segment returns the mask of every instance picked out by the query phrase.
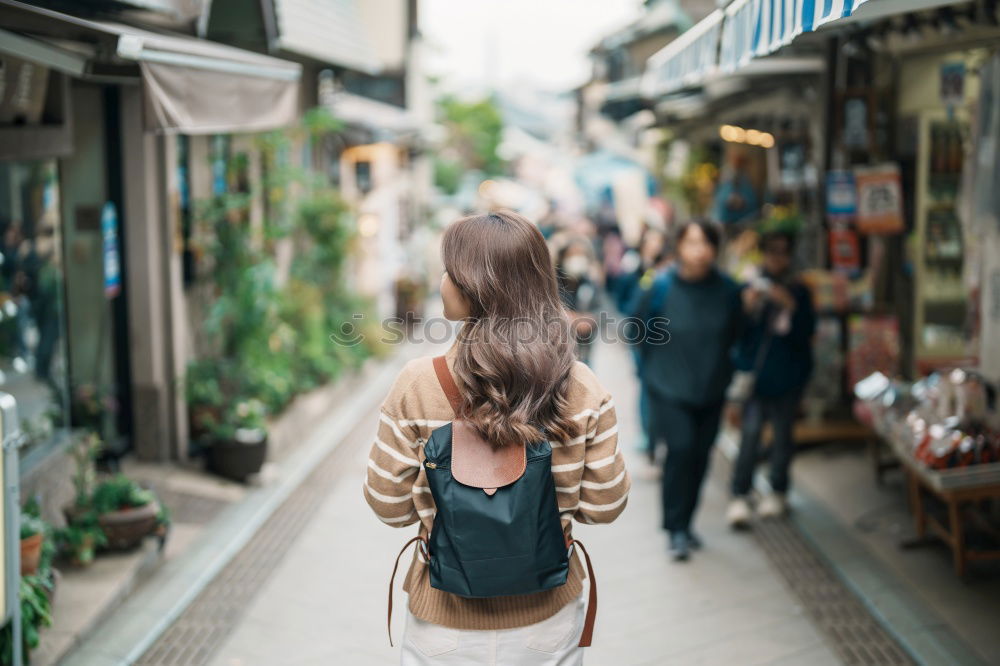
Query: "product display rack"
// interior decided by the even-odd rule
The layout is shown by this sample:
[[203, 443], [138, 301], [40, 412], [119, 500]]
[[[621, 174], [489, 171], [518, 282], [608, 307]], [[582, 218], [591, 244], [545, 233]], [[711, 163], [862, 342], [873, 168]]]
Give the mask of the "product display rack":
[[[1000, 462], [950, 469], [932, 470], [913, 457], [910, 446], [904, 434], [884, 426], [878, 431], [894, 451], [905, 473], [911, 512], [913, 513], [916, 541], [903, 544], [907, 547], [921, 545], [927, 541], [929, 534], [938, 538], [951, 548], [955, 573], [963, 579], [966, 575], [969, 561], [1000, 560], [1000, 533], [980, 512], [982, 502], [1000, 498]], [[989, 538], [994, 547], [969, 544], [970, 525]], [[930, 497], [943, 507], [945, 511], [934, 511]]]
[[917, 166], [913, 252], [915, 279], [915, 295], [913, 329], [915, 371], [919, 374], [938, 366], [953, 363], [967, 355], [966, 340], [968, 297], [963, 280], [964, 247], [957, 206], [964, 152], [962, 146], [968, 131], [968, 123], [959, 109], [950, 116], [945, 110], [923, 112], [919, 117], [919, 153]]

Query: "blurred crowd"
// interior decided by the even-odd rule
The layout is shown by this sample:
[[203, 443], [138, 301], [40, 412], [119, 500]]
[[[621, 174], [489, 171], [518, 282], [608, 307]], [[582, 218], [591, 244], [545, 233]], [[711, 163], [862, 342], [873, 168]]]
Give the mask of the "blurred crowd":
[[[758, 231], [738, 225], [739, 210], [749, 205], [736, 177], [730, 187], [719, 189], [713, 219], [682, 218], [667, 200], [651, 197], [635, 242], [628, 243], [611, 206], [601, 206], [588, 215], [563, 215], [555, 204], [537, 221], [550, 246], [563, 300], [577, 340], [579, 359], [590, 365], [602, 313], [629, 318], [639, 335], [629, 335], [640, 397], [638, 418], [642, 426], [642, 440], [636, 443], [662, 481], [662, 527], [669, 532], [669, 549], [675, 561], [686, 561], [702, 544], [693, 524], [711, 453], [725, 413], [740, 430], [740, 452], [732, 475], [727, 520], [733, 529], [747, 528], [755, 511], [764, 519], [784, 516], [794, 447], [792, 428], [812, 366], [812, 341], [816, 319], [808, 289], [797, 278], [793, 263], [795, 235], [787, 230]], [[753, 472], [759, 457], [762, 433], [768, 423], [771, 431], [769, 491], [758, 497], [752, 491]], [[727, 266], [739, 264], [739, 277]]]

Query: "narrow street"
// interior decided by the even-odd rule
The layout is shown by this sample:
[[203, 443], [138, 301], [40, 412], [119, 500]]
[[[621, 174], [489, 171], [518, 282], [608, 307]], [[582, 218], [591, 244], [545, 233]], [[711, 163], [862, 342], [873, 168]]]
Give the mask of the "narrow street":
[[[725, 465], [717, 464], [713, 480], [707, 486], [698, 526], [707, 548], [685, 565], [668, 561], [665, 534], [658, 529], [658, 483], [633, 448], [636, 430], [634, 386], [626, 347], [606, 345], [595, 351], [595, 370], [615, 396], [620, 422], [620, 443], [627, 451], [634, 480], [629, 506], [618, 522], [609, 526], [575, 526], [576, 533], [592, 552], [599, 583], [599, 612], [593, 647], [588, 652], [589, 664], [835, 664], [839, 662], [751, 536], [728, 532], [723, 523]], [[391, 530], [377, 520], [363, 501], [360, 486], [375, 419], [373, 410], [370, 427], [352, 436], [337, 453], [343, 462], [320, 507], [271, 572], [261, 577], [259, 589], [209, 663], [218, 666], [352, 664], [396, 664], [399, 650], [388, 645], [384, 622], [387, 584], [394, 556], [411, 530]], [[393, 634], [397, 642], [403, 634], [403, 594], [397, 581]]]

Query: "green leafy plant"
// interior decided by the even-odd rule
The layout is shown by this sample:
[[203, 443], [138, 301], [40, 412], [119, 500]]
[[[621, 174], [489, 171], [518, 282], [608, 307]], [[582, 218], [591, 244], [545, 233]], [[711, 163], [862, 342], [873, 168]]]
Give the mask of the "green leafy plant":
[[[298, 394], [332, 379], [373, 353], [378, 335], [372, 335], [361, 345], [342, 345], [333, 343], [330, 334], [371, 306], [342, 287], [340, 277], [354, 246], [356, 227], [353, 212], [337, 191], [297, 165], [290, 157], [294, 135], [318, 143], [341, 129], [344, 125], [322, 108], [308, 113], [300, 127], [290, 132], [272, 132], [259, 136], [264, 191], [223, 192], [195, 205], [198, 243], [205, 258], [203, 278], [212, 282], [204, 325], [205, 338], [203, 357], [189, 363], [184, 383], [193, 438], [203, 444], [232, 439], [239, 429], [266, 430], [266, 417], [283, 409]], [[279, 239], [291, 245], [294, 257], [289, 274], [279, 283], [273, 251]], [[262, 194], [265, 203], [263, 231], [250, 224], [250, 201]], [[225, 171], [238, 174], [240, 167], [230, 165]], [[302, 193], [296, 202], [290, 194], [297, 191]]]
[[22, 512], [20, 523], [20, 538], [25, 539], [40, 534], [46, 534], [48, 528], [47, 523], [41, 519]]
[[102, 448], [103, 444], [99, 436], [93, 432], [87, 432], [76, 436], [70, 448], [70, 452], [74, 462], [74, 471], [72, 479], [74, 487], [74, 508], [78, 510], [85, 510], [90, 508], [91, 496], [96, 477], [95, 460]]
[[[20, 580], [19, 597], [21, 608], [22, 634], [21, 639], [26, 663], [30, 663], [29, 652], [40, 644], [40, 627], [52, 625], [51, 604], [49, 597], [54, 585], [51, 576], [47, 577], [40, 575], [22, 576]], [[12, 623], [7, 623], [0, 632], [0, 665], [5, 666], [13, 664], [13, 638]]]
[[503, 119], [498, 106], [492, 98], [485, 98], [472, 102], [468, 102], [451, 95], [447, 95], [438, 100], [438, 116], [448, 132], [444, 152], [466, 169], [480, 169], [487, 175], [497, 175], [503, 172], [504, 162], [498, 153], [503, 133]]
[[794, 235], [799, 233], [804, 225], [805, 221], [798, 207], [793, 205], [773, 205], [767, 207], [766, 217], [758, 224], [758, 232], [762, 234], [775, 232], [788, 233]]
[[31, 497], [25, 503], [21, 510], [20, 523], [20, 538], [23, 539], [29, 538], [38, 534], [47, 534], [49, 530], [49, 525], [41, 518], [41, 509], [36, 497]]
[[64, 527], [56, 528], [53, 533], [58, 551], [69, 558], [76, 566], [85, 566], [91, 563], [95, 556], [97, 548], [106, 545], [107, 540], [97, 521], [97, 512], [90, 511], [75, 522]]
[[108, 479], [101, 481], [94, 489], [90, 504], [92, 508], [98, 515], [124, 509], [144, 506], [156, 500], [155, 494], [150, 490], [142, 487], [135, 481], [120, 473]]

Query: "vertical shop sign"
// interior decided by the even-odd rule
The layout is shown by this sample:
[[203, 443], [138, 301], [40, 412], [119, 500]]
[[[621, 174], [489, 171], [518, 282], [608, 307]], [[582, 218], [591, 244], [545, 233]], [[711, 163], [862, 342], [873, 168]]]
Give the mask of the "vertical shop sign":
[[102, 210], [101, 221], [103, 244], [104, 290], [106, 298], [114, 298], [120, 291], [120, 265], [117, 234], [117, 216], [115, 207], [112, 202], [106, 202]]
[[855, 231], [846, 226], [837, 225], [829, 231], [829, 248], [831, 265], [833, 269], [853, 274], [860, 270], [860, 251], [858, 237]]
[[857, 186], [857, 205], [856, 226], [861, 233], [874, 234], [893, 234], [902, 232], [904, 227], [902, 204], [902, 195], [899, 168], [894, 163], [867, 168], [859, 168], [855, 170], [855, 178]]
[[856, 213], [857, 193], [853, 172], [842, 170], [830, 170], [827, 175], [827, 215], [832, 216], [852, 216]]
[[940, 95], [942, 103], [949, 111], [950, 116], [954, 108], [960, 106], [964, 100], [965, 66], [964, 62], [950, 62], [942, 64], [940, 70]]

